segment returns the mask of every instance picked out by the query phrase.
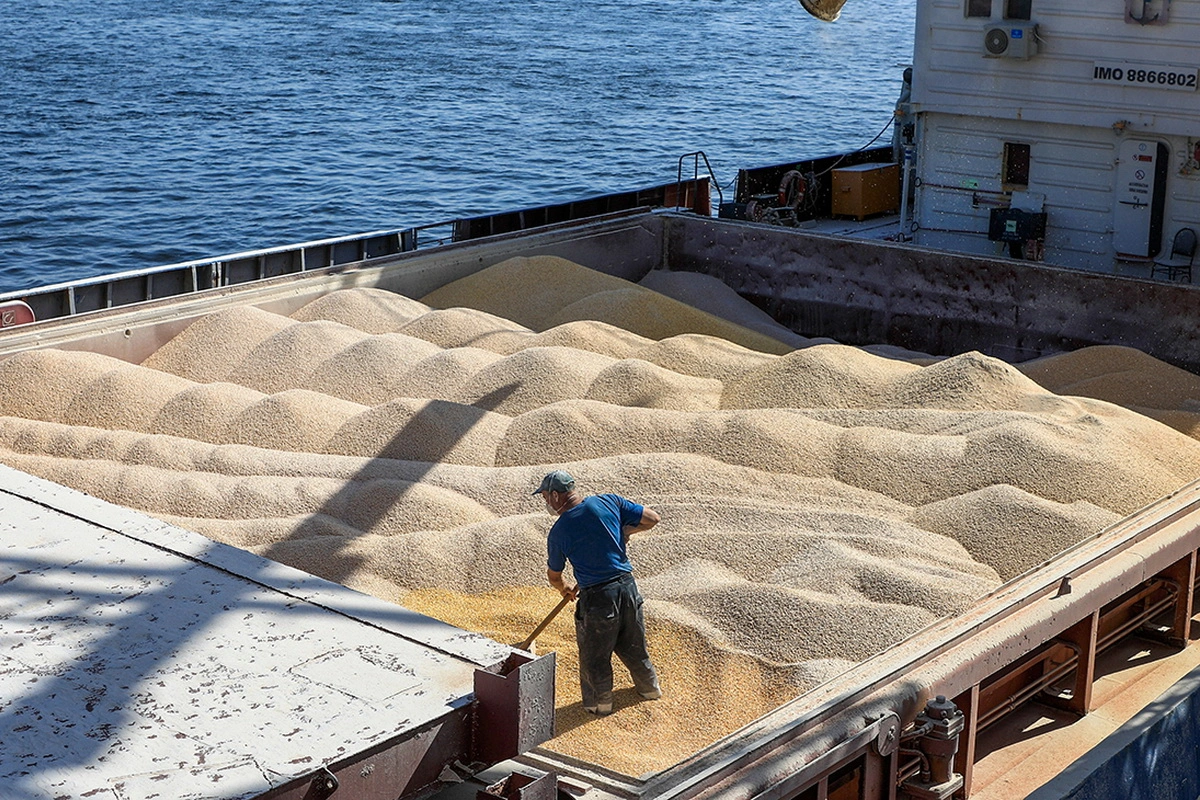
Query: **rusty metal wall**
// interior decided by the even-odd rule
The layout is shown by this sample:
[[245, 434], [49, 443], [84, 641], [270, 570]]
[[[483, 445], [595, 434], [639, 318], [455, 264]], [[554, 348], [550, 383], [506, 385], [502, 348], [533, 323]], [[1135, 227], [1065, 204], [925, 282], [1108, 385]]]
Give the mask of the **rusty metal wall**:
[[1191, 286], [1054, 268], [1031, 262], [953, 254], [888, 243], [819, 235], [775, 227], [669, 214], [666, 229], [669, 269], [703, 272], [719, 278], [796, 332], [808, 336], [827, 336], [849, 344], [889, 344], [942, 356], [975, 350], [1013, 362], [1099, 343], [1129, 346], [1191, 371], [1200, 371], [1200, 342], [1195, 331], [1200, 294]]

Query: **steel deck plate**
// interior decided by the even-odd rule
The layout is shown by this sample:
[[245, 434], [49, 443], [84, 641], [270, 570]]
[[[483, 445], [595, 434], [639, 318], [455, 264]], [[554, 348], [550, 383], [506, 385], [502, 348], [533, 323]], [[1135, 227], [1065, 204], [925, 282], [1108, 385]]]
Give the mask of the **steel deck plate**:
[[0, 774], [3, 796], [17, 798], [248, 798], [425, 726], [472, 700], [474, 670], [494, 667], [508, 651], [504, 646], [141, 515], [0, 466]]

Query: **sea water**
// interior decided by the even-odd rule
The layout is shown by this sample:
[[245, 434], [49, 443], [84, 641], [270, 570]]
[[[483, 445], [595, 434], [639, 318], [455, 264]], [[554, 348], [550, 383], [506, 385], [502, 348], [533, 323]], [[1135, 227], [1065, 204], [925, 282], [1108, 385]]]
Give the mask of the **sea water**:
[[671, 182], [682, 154], [704, 151], [727, 195], [739, 168], [774, 164], [886, 143], [904, 66], [911, 64], [915, 0], [848, 0], [837, 23], [819, 23], [794, 0], [486, 0], [25, 0], [9, 8], [0, 27], [0, 291], [339, 235], [419, 225]]

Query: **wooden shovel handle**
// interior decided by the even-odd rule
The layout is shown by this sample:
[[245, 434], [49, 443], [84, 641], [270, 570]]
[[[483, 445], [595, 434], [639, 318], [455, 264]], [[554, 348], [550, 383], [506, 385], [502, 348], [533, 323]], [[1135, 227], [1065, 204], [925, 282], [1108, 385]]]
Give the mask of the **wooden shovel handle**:
[[542, 621], [534, 630], [527, 639], [518, 646], [521, 650], [528, 650], [537, 637], [553, 620], [570, 601], [570, 597], [564, 596], [558, 604]]

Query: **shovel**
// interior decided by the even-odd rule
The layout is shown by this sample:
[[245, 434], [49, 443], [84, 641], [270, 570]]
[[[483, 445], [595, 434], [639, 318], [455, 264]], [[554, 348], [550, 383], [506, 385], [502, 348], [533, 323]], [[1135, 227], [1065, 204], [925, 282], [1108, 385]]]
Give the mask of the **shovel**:
[[538, 635], [545, 629], [571, 600], [572, 598], [564, 596], [557, 605], [537, 626], [526, 640], [513, 646], [518, 649], [532, 653], [533, 644]]

